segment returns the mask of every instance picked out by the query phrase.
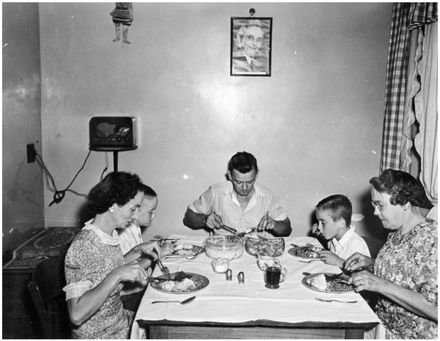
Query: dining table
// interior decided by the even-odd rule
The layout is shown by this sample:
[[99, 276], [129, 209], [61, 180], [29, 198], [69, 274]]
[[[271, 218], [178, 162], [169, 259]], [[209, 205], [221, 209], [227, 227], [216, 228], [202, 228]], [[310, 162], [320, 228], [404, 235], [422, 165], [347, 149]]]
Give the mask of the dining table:
[[[231, 280], [227, 280], [225, 273], [215, 273], [210, 261], [204, 252], [191, 259], [180, 257], [163, 258], [162, 262], [172, 273], [180, 272], [200, 274], [208, 279], [209, 283], [198, 291], [178, 294], [165, 292], [149, 285], [146, 289], [135, 316], [130, 337], [136, 339], [146, 338], [171, 339], [221, 339], [244, 338], [248, 339], [315, 338], [364, 338], [365, 333], [372, 333], [380, 321], [367, 302], [360, 294], [353, 291], [337, 293], [332, 293], [317, 291], [305, 285], [303, 279], [307, 274], [324, 273], [340, 273], [341, 269], [318, 260], [309, 262], [288, 252], [294, 245], [308, 245], [322, 246], [318, 240], [312, 237], [285, 237], [285, 249], [282, 255], [276, 258], [286, 270], [286, 276], [277, 289], [265, 288], [264, 273], [258, 266], [256, 257], [244, 251], [241, 257], [230, 261], [229, 265], [232, 275]], [[207, 235], [173, 235], [169, 237], [180, 243], [203, 246]], [[192, 296], [197, 296], [194, 300], [186, 304], [171, 302], [152, 304], [153, 300], [168, 301], [183, 300]], [[156, 266], [152, 276], [160, 276], [161, 272]], [[244, 281], [239, 281], [239, 272], [244, 274]]]

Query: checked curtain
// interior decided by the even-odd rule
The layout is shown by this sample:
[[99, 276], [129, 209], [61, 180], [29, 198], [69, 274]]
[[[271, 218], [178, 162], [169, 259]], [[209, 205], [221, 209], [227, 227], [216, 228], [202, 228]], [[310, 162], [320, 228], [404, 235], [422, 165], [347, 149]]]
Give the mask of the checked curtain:
[[437, 115], [437, 56], [437, 3], [394, 3], [393, 7], [386, 79], [385, 104], [380, 172], [388, 168], [410, 171], [410, 166], [413, 160], [412, 154], [414, 149], [420, 158], [420, 171], [419, 178], [422, 182], [428, 195], [433, 203], [437, 205]]

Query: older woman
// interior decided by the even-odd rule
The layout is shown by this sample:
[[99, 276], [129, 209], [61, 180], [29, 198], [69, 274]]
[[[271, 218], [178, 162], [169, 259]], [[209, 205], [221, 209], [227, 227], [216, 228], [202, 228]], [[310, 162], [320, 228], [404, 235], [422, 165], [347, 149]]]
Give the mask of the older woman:
[[372, 187], [371, 193], [374, 210], [374, 214], [378, 216], [384, 227], [390, 231], [385, 243], [379, 252], [375, 260], [357, 253], [348, 258], [343, 265], [347, 271], [359, 271], [352, 274], [351, 280], [357, 292], [365, 290], [378, 293], [379, 297], [376, 306], [376, 312], [386, 329], [386, 338], [437, 338], [437, 312], [438, 298], [437, 275], [438, 260], [437, 241], [437, 222], [426, 218], [420, 212], [419, 207], [428, 209], [432, 207], [421, 184], [408, 173], [389, 169], [383, 172], [379, 177], [375, 177], [370, 180]]
[[70, 318], [74, 326], [72, 337], [77, 338], [128, 338], [133, 316], [133, 312], [123, 309], [120, 294], [124, 282], [141, 283], [144, 287], [147, 283], [148, 274], [139, 264], [137, 260], [144, 252], [156, 258], [155, 250], [160, 256], [159, 246], [155, 243], [144, 243], [134, 248], [123, 258], [118, 239], [114, 232], [116, 228], [126, 228], [131, 221], [134, 213], [140, 205], [144, 193], [139, 190], [140, 186], [139, 176], [123, 172], [114, 172], [109, 174], [91, 190], [88, 196], [89, 206], [95, 213], [95, 217], [89, 221], [75, 238], [68, 250], [65, 260], [65, 272], [67, 285], [64, 289], [66, 297]]

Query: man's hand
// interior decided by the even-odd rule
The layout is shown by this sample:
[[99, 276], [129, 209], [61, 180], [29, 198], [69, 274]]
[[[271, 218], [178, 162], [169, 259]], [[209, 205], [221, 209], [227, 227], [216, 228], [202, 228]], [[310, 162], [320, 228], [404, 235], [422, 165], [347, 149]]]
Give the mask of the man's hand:
[[222, 217], [214, 212], [207, 216], [205, 223], [205, 226], [211, 229], [220, 229], [223, 224]]
[[269, 216], [269, 212], [267, 212], [262, 218], [259, 223], [257, 227], [258, 231], [268, 231], [272, 230], [275, 226], [275, 221]]

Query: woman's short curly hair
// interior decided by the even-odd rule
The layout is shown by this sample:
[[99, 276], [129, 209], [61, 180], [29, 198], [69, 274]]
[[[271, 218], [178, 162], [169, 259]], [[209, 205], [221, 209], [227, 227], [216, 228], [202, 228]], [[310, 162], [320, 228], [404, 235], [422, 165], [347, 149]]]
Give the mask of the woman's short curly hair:
[[96, 185], [91, 189], [88, 195], [88, 208], [96, 214], [101, 214], [105, 212], [114, 204], [120, 206], [124, 205], [134, 198], [140, 189], [141, 182], [137, 175], [125, 172], [111, 172]]
[[431, 209], [433, 206], [426, 194], [423, 185], [409, 173], [402, 171], [390, 169], [385, 169], [380, 176], [371, 178], [369, 182], [373, 187], [376, 190], [381, 193], [387, 193], [391, 195], [390, 202], [393, 205], [404, 205], [409, 202], [412, 206], [416, 206], [422, 208]]

